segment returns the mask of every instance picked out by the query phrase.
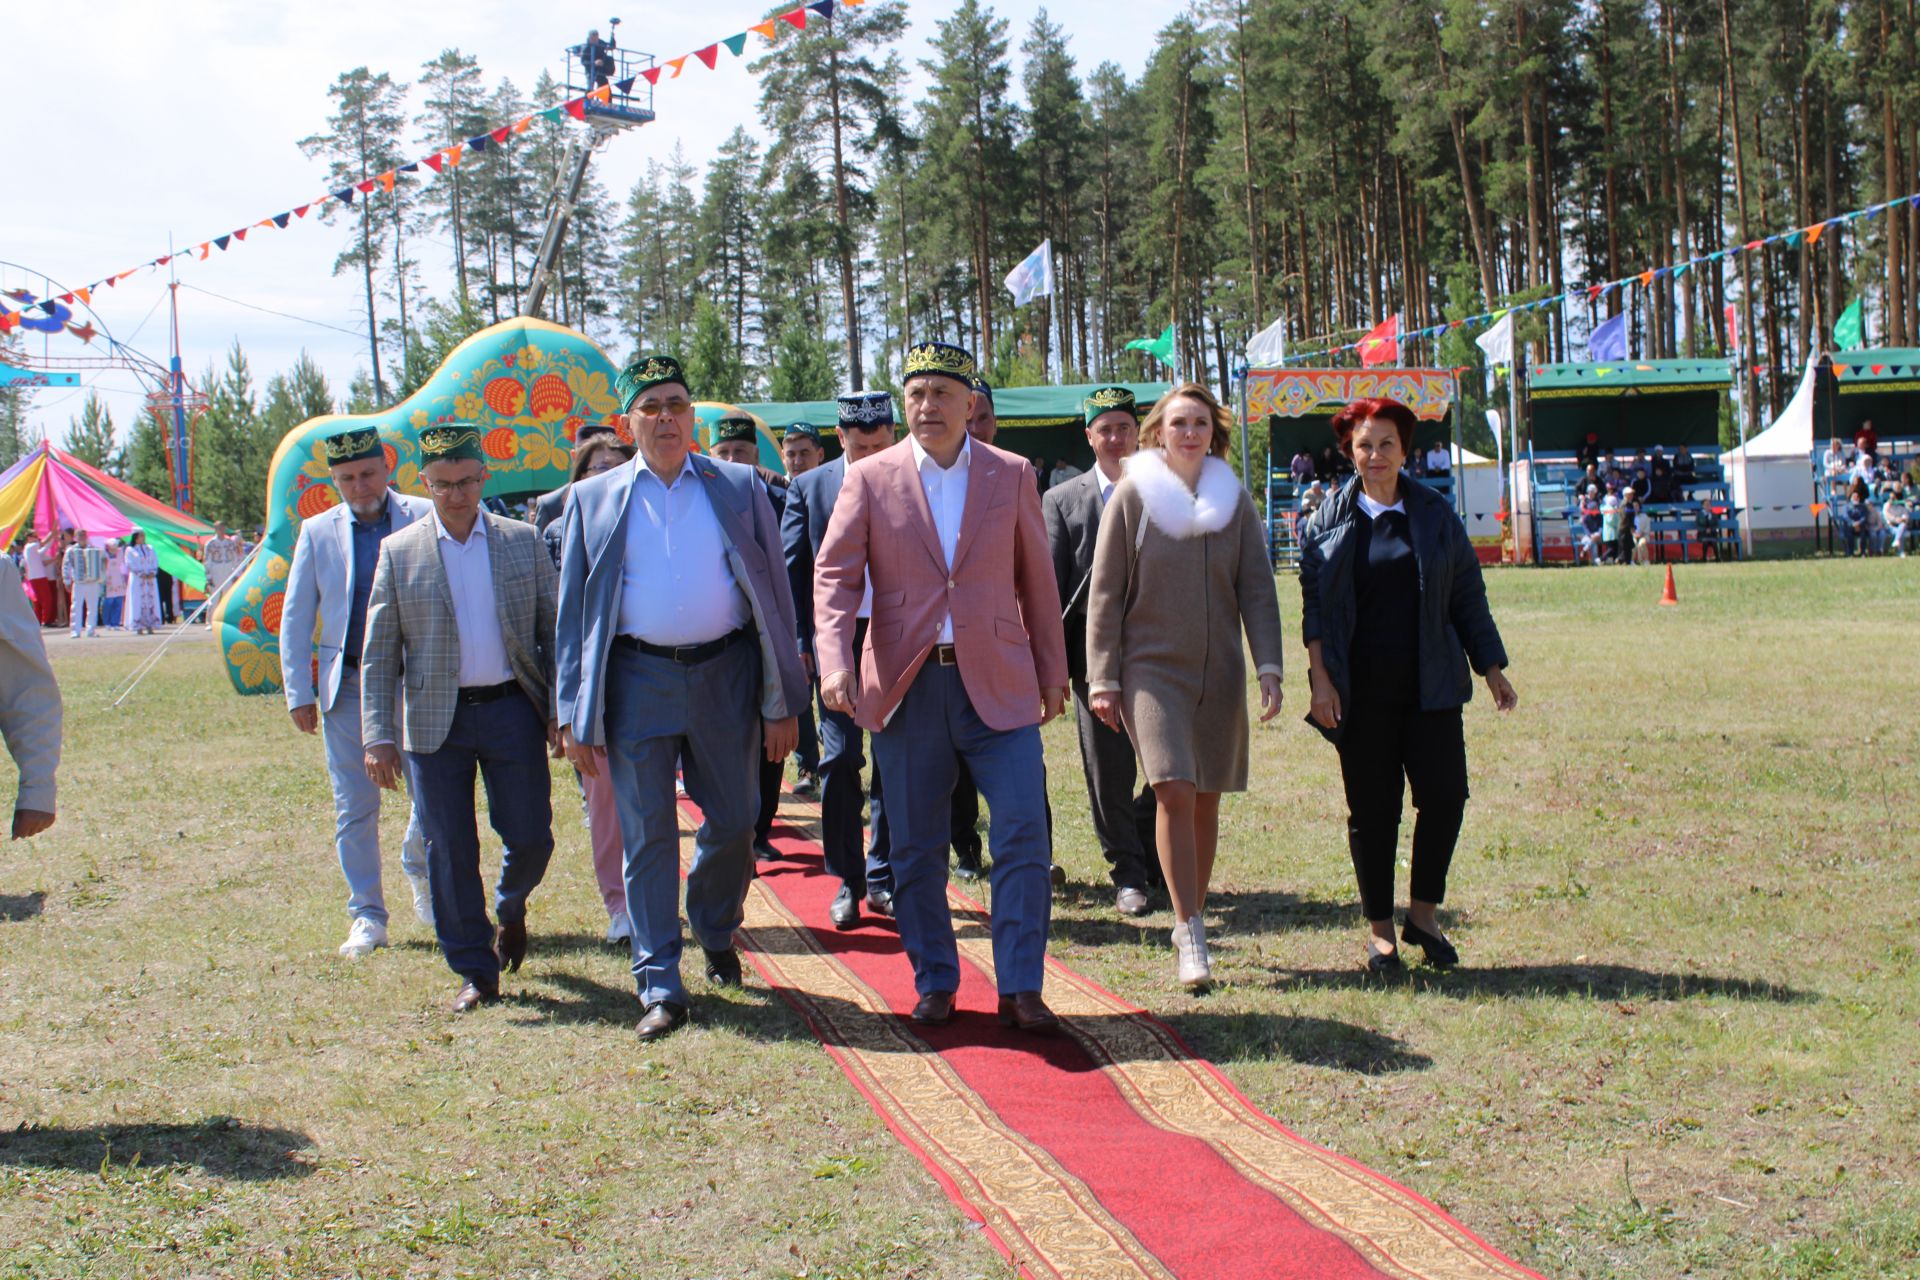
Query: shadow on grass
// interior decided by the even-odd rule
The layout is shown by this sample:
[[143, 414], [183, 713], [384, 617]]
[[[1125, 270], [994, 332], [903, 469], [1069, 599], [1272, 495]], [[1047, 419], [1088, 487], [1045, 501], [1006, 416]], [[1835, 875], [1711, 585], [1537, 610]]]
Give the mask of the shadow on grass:
[[308, 1175], [309, 1163], [292, 1158], [295, 1151], [313, 1146], [310, 1137], [292, 1130], [241, 1123], [229, 1117], [216, 1116], [194, 1123], [138, 1124], [105, 1124], [72, 1128], [23, 1125], [13, 1131], [0, 1131], [0, 1165], [92, 1172], [107, 1166], [157, 1168], [194, 1166], [211, 1175], [227, 1179], [261, 1181]]
[[19, 895], [0, 895], [0, 921], [11, 922], [20, 922], [41, 916], [46, 896], [45, 891], [36, 891], [31, 893]]
[[[1281, 891], [1229, 892], [1214, 890], [1208, 893], [1207, 916], [1218, 921], [1216, 932], [1248, 936], [1303, 931], [1353, 928], [1363, 919], [1358, 901], [1340, 902], [1308, 898]], [[1096, 914], [1086, 917], [1055, 915], [1050, 924], [1051, 939], [1084, 946], [1137, 945], [1145, 937], [1162, 946], [1170, 923], [1170, 909], [1164, 890], [1149, 894], [1153, 911], [1146, 917], [1122, 918], [1114, 912], [1111, 894], [1081, 896], [1075, 904], [1093, 909]]]
[[1821, 998], [1821, 994], [1763, 980], [1685, 973], [1663, 973], [1617, 964], [1553, 964], [1439, 969], [1428, 966], [1410, 968], [1398, 977], [1382, 978], [1355, 967], [1351, 969], [1277, 969], [1275, 986], [1302, 985], [1347, 988], [1376, 988], [1384, 986], [1406, 986], [1439, 995], [1512, 999], [1540, 997], [1578, 997], [1619, 1000], [1634, 999], [1677, 1000], [1699, 995], [1789, 1003], [1811, 1002]]
[[[563, 989], [565, 997], [534, 989], [524, 989], [504, 995], [506, 1008], [535, 1015], [527, 1021], [624, 1027], [630, 1031], [644, 1012], [631, 985], [610, 985], [569, 972], [538, 975], [543, 983]], [[812, 1038], [806, 1029], [776, 997], [775, 993], [763, 987], [745, 986], [721, 994], [699, 985], [688, 990], [694, 1022], [705, 1027], [726, 1029], [766, 1043]]]
[[1432, 1058], [1407, 1048], [1397, 1038], [1371, 1029], [1326, 1018], [1249, 1013], [1217, 1014], [1199, 1012], [1168, 1017], [1167, 1021], [1199, 1055], [1217, 1064], [1287, 1060], [1303, 1065], [1374, 1075], [1430, 1069]]

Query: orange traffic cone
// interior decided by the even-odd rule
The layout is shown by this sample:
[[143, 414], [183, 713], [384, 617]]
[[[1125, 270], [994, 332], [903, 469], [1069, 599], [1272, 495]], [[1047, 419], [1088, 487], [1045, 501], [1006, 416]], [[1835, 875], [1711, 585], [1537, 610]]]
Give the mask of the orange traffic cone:
[[1667, 567], [1663, 596], [1659, 602], [1661, 606], [1676, 606], [1679, 602], [1677, 596], [1673, 567], [1670, 563]]

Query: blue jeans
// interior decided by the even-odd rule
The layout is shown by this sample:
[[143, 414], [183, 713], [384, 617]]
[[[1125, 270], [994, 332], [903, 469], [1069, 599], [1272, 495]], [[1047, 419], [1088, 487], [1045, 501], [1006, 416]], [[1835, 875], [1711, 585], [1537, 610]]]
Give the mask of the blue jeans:
[[641, 1003], [688, 1002], [679, 971], [683, 947], [679, 908], [679, 825], [673, 778], [679, 765], [688, 796], [703, 812], [686, 889], [686, 918], [696, 941], [705, 949], [730, 950], [753, 874], [753, 828], [760, 800], [758, 759], [762, 757], [760, 651], [750, 634], [704, 662], [688, 665], [615, 643], [609, 655], [604, 702], [605, 745], [624, 837], [627, 904], [632, 927], [633, 973]]
[[499, 971], [493, 924], [487, 915], [475, 807], [476, 772], [484, 786], [491, 825], [505, 847], [495, 890], [495, 910], [501, 922], [523, 921], [530, 892], [543, 880], [553, 849], [551, 801], [545, 718], [517, 686], [492, 702], [458, 704], [445, 742], [433, 753], [403, 752], [427, 844], [436, 932], [449, 967], [462, 977], [485, 988], [497, 987]]
[[[348, 913], [353, 918], [365, 917], [384, 926], [389, 919], [382, 886], [379, 822], [383, 791], [366, 776], [361, 721], [361, 678], [357, 667], [343, 667], [339, 689], [332, 708], [321, 715], [321, 729], [334, 801], [338, 860], [349, 890]], [[416, 805], [404, 800], [410, 809], [401, 854], [401, 868], [410, 877], [428, 876], [427, 850]]]
[[959, 986], [958, 954], [946, 896], [952, 796], [962, 759], [987, 801], [990, 816], [992, 943], [998, 990], [1003, 994], [1041, 991], [1051, 905], [1044, 759], [1038, 725], [1000, 732], [985, 725], [973, 709], [957, 667], [928, 663], [918, 674], [887, 727], [873, 735], [874, 752], [887, 791], [896, 918], [918, 992], [955, 991]]

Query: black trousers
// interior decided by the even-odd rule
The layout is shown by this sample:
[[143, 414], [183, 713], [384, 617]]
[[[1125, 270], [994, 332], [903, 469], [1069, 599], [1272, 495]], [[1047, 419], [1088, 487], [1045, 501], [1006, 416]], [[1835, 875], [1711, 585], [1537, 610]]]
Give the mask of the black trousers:
[[1364, 912], [1371, 923], [1393, 918], [1394, 878], [1404, 782], [1410, 788], [1417, 815], [1412, 841], [1411, 898], [1437, 904], [1444, 900], [1448, 873], [1469, 794], [1461, 708], [1428, 712], [1404, 703], [1359, 701], [1347, 708], [1338, 748], [1349, 813], [1349, 844]]

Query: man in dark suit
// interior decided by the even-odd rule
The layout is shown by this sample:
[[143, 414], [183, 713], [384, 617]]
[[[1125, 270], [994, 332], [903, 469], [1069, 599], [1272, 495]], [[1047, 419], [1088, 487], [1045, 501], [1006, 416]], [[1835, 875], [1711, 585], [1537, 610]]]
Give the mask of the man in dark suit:
[[[801, 475], [820, 466], [825, 461], [825, 453], [818, 429], [809, 422], [801, 420], [794, 422], [785, 429], [780, 441], [782, 462], [789, 485]], [[793, 790], [797, 795], [812, 797], [819, 793], [820, 753], [816, 721], [811, 699], [800, 715], [798, 744], [794, 753], [795, 775]]]
[[[562, 515], [571, 486], [569, 482], [537, 499], [535, 504], [532, 523], [542, 533]], [[583, 424], [576, 432], [575, 446], [600, 434], [617, 435], [615, 427], [609, 423], [596, 422]]]
[[[865, 766], [864, 733], [848, 715], [823, 708], [819, 726], [823, 848], [828, 870], [843, 882], [829, 912], [837, 928], [851, 928], [859, 921], [861, 900], [877, 915], [892, 916], [892, 881], [889, 834], [877, 768], [868, 798], [871, 811], [871, 842], [862, 841], [862, 770]], [[819, 673], [813, 659], [815, 561], [849, 466], [893, 445], [896, 424], [892, 400], [886, 392], [856, 392], [838, 398], [840, 457], [793, 479], [782, 524], [782, 541], [798, 621], [802, 658], [817, 685]], [[857, 652], [869, 625], [872, 595], [868, 590], [856, 614]]]
[[[786, 501], [787, 477], [759, 465], [759, 425], [753, 417], [742, 413], [724, 415], [713, 427], [712, 456], [719, 460], [754, 469], [759, 476], [778, 523], [782, 518]], [[763, 758], [759, 767], [759, 807], [754, 827], [753, 849], [757, 863], [777, 861], [781, 855], [770, 843], [771, 829], [777, 813], [785, 760]]]
[[1106, 501], [1124, 471], [1124, 459], [1136, 452], [1138, 437], [1135, 397], [1123, 387], [1104, 387], [1085, 400], [1086, 435], [1094, 453], [1096, 467], [1046, 491], [1042, 505], [1060, 597], [1080, 748], [1095, 831], [1109, 865], [1119, 913], [1139, 917], [1149, 912], [1147, 891], [1153, 880], [1155, 801], [1151, 787], [1141, 786], [1136, 794], [1136, 757], [1126, 732], [1107, 727], [1089, 708], [1086, 666], [1087, 594], [1097, 536]]

